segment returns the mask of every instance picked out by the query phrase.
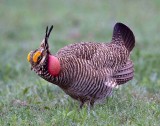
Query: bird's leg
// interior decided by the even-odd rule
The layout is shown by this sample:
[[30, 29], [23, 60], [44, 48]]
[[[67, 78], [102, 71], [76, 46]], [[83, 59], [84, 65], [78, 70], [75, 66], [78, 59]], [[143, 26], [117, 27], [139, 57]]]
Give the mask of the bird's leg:
[[80, 103], [80, 108], [81, 110], [84, 104], [84, 102], [82, 100]]
[[94, 105], [94, 103], [93, 99], [90, 103], [90, 105], [93, 109]]
[[88, 115], [90, 118], [90, 111], [92, 104], [91, 106], [91, 102], [88, 102]]
[[92, 109], [94, 105], [94, 101], [92, 100], [88, 102], [88, 115], [90, 118], [90, 113], [91, 107]]

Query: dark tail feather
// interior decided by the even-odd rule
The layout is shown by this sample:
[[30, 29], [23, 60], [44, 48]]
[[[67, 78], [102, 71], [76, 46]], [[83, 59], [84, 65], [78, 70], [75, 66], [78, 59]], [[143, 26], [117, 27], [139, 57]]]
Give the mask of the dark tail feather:
[[123, 44], [129, 52], [132, 51], [133, 47], [134, 49], [135, 43], [135, 38], [133, 32], [129, 29], [131, 28], [129, 28], [125, 25], [121, 23], [116, 23], [114, 27], [114, 29], [112, 39], [112, 43], [115, 43], [120, 45]]

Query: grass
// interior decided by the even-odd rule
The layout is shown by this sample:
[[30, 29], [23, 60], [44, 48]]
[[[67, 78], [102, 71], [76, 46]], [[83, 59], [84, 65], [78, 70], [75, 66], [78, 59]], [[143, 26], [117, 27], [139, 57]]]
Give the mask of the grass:
[[[20, 0], [1, 0], [0, 9], [0, 14], [1, 18], [0, 25], [0, 94], [0, 125], [5, 126], [19, 126], [23, 125], [52, 126], [50, 125], [59, 126], [63, 125], [80, 126], [89, 126], [93, 125], [108, 126], [126, 125], [139, 126], [149, 126], [153, 125], [158, 126], [160, 123], [160, 72], [159, 68], [160, 58], [160, 50], [159, 38], [160, 31], [159, 27], [160, 18], [159, 14], [160, 10], [160, 0], [149, 1], [141, 0], [130, 1], [124, 0], [120, 1], [112, 0], [105, 1], [91, 0], [83, 0], [79, 1], [69, 0], [64, 1], [62, 0], [56, 1], [50, 0], [42, 1], [44, 0], [34, 1], [30, 0], [26, 1]], [[111, 38], [113, 26], [117, 20], [126, 24], [133, 30], [136, 37], [136, 46], [131, 54], [135, 65], [135, 78], [131, 81], [114, 91], [112, 96], [102, 104], [96, 106], [91, 111], [88, 117], [86, 105], [81, 111], [78, 107], [78, 103], [70, 98], [57, 87], [43, 80], [30, 70], [30, 66], [27, 62], [26, 57], [29, 51], [38, 47], [44, 35], [46, 25], [54, 25], [54, 30], [50, 38], [50, 43], [51, 51], [54, 53], [65, 45], [79, 41], [104, 41], [109, 42]]]

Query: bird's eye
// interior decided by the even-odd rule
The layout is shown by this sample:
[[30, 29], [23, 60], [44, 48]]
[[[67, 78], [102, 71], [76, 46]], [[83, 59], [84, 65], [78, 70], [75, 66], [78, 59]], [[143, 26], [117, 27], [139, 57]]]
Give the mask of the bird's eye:
[[33, 62], [37, 63], [38, 59], [41, 55], [42, 53], [39, 51], [38, 51], [34, 54], [33, 58]]
[[30, 56], [31, 52], [29, 53], [28, 54], [27, 59], [29, 63], [30, 61]]

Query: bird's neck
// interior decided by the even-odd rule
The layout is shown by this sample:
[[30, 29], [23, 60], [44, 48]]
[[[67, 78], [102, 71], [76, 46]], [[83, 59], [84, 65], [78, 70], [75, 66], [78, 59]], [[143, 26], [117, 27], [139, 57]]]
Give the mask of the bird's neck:
[[54, 77], [59, 75], [61, 69], [60, 62], [57, 57], [53, 56], [54, 55], [49, 55], [48, 58], [48, 71], [53, 77], [54, 75]]

